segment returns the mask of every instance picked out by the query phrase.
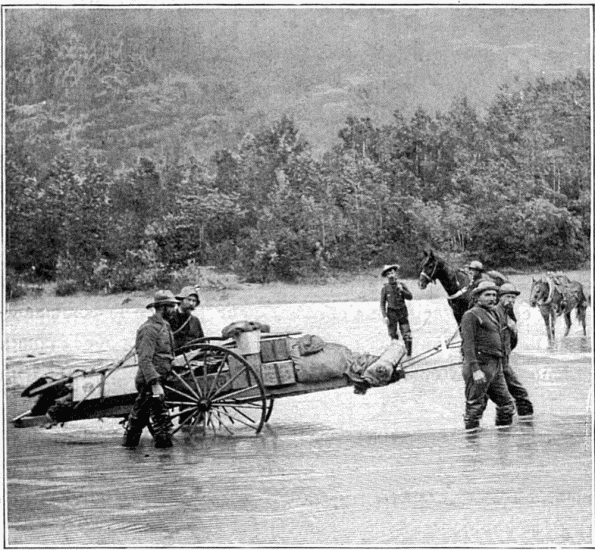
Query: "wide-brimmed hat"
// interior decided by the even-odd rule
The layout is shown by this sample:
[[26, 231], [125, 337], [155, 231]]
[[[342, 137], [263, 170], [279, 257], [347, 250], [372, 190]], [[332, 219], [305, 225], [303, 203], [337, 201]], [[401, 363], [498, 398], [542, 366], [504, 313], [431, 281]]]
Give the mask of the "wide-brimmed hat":
[[392, 264], [388, 265], [385, 265], [382, 270], [381, 275], [382, 277], [386, 276], [387, 272], [393, 269], [398, 270], [400, 269], [400, 265], [396, 264]]
[[521, 294], [512, 283], [503, 283], [499, 289], [498, 293], [499, 295], [500, 296], [508, 294], [512, 294], [517, 296]]
[[180, 303], [174, 296], [170, 290], [157, 290], [152, 301], [146, 307], [147, 309], [163, 305], [176, 305]]
[[467, 265], [468, 270], [469, 269], [474, 269], [480, 271], [484, 271], [484, 267], [482, 263], [480, 261], [474, 260]]
[[477, 287], [473, 290], [473, 294], [474, 296], [478, 296], [482, 293], [486, 291], [492, 290], [498, 292], [499, 288], [498, 287], [495, 283], [491, 281], [485, 280], [486, 281], [481, 281]]
[[181, 291], [175, 296], [176, 299], [181, 300], [182, 300], [192, 295], [195, 295], [198, 302], [199, 298], [198, 291], [196, 287], [190, 286], [185, 286], [187, 287], [183, 287]]

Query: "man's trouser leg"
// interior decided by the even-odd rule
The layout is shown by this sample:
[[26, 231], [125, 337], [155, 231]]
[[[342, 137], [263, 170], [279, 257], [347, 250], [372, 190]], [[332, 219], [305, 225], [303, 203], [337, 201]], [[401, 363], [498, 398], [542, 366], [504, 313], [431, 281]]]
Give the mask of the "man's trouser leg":
[[159, 448], [170, 447], [172, 446], [172, 424], [168, 409], [163, 398], [161, 399], [152, 397], [150, 401], [150, 414], [154, 434], [155, 447]]
[[399, 318], [395, 309], [387, 309], [388, 327], [388, 331], [389, 337], [393, 340], [398, 340], [398, 332]]
[[502, 366], [502, 360], [496, 360], [496, 372], [488, 388], [488, 396], [496, 405], [496, 426], [506, 426], [512, 424], [515, 408], [513, 398], [508, 390]]
[[[464, 417], [465, 429], [474, 429], [479, 427], [481, 418], [487, 404], [487, 383], [484, 385], [477, 384], [473, 379], [472, 370], [468, 367], [464, 365], [463, 372], [463, 376], [465, 383], [465, 413]], [[484, 371], [486, 378], [486, 383], [488, 380], [488, 374]]]
[[404, 343], [406, 347], [408, 357], [411, 357], [412, 353], [412, 335], [410, 326], [407, 317], [399, 319], [400, 328]]
[[138, 446], [143, 429], [148, 424], [150, 403], [151, 394], [143, 387], [138, 387], [139, 391], [128, 418], [123, 441], [123, 446], [130, 447], [134, 447]]
[[505, 360], [503, 370], [505, 379], [508, 389], [516, 404], [517, 412], [519, 416], [527, 416], [533, 414], [533, 406], [527, 391], [521, 383], [513, 369], [512, 369], [508, 360]]

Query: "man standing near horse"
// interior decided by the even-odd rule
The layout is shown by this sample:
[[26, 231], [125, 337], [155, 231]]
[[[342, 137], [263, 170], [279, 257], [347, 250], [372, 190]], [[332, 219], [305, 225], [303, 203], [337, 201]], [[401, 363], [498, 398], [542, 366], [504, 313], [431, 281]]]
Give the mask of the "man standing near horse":
[[135, 347], [138, 359], [138, 369], [135, 382], [138, 393], [128, 419], [123, 445], [134, 449], [139, 444], [142, 431], [151, 421], [156, 448], [172, 447], [172, 424], [165, 401], [165, 392], [162, 384], [171, 370], [174, 357], [174, 337], [168, 321], [172, 318], [176, 306], [179, 302], [169, 290], [156, 291], [153, 301], [147, 305], [147, 309], [154, 308], [155, 312], [137, 331]]
[[512, 283], [504, 283], [500, 288], [498, 292], [499, 300], [497, 307], [506, 323], [502, 333], [504, 349], [503, 366], [504, 375], [508, 389], [516, 404], [517, 412], [518, 416], [529, 416], [533, 414], [533, 406], [529, 398], [528, 392], [521, 383], [510, 364], [510, 355], [512, 350], [516, 347], [518, 340], [518, 334], [514, 309], [516, 298], [520, 293]]
[[380, 306], [383, 318], [388, 327], [389, 337], [393, 340], [398, 340], [398, 334], [397, 329], [400, 327], [401, 334], [406, 348], [408, 357], [412, 356], [412, 335], [408, 317], [408, 312], [405, 300], [412, 300], [412, 295], [408, 288], [401, 282], [397, 280], [397, 273], [400, 268], [399, 264], [392, 264], [390, 265], [385, 265], [381, 273], [381, 277], [387, 277], [388, 281], [383, 287], [381, 291]]
[[464, 419], [466, 430], [475, 430], [479, 428], [480, 420], [490, 398], [496, 405], [496, 426], [509, 426], [512, 422], [514, 411], [514, 402], [507, 388], [503, 367], [505, 352], [502, 336], [502, 330], [505, 322], [500, 311], [496, 308], [498, 287], [492, 281], [481, 281], [474, 291], [476, 304], [463, 315], [460, 327], [462, 342], [463, 364], [463, 377], [465, 381], [465, 391], [466, 405]]

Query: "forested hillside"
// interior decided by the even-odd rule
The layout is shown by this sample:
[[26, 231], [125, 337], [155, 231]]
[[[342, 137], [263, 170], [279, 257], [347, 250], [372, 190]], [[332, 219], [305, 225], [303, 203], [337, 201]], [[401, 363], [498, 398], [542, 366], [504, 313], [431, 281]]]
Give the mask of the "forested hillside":
[[[574, 267], [589, 258], [590, 212], [590, 82], [581, 70], [557, 79], [536, 78], [525, 84], [513, 81], [478, 110], [465, 95], [449, 97], [449, 107], [434, 114], [425, 108], [401, 105], [402, 97], [389, 87], [383, 88], [382, 110], [387, 111], [393, 91], [395, 99], [389, 119], [372, 117], [381, 103], [370, 104], [368, 87], [357, 88], [362, 103], [341, 105], [343, 122], [333, 144], [323, 148], [311, 138], [312, 119], [300, 124], [299, 109], [272, 119], [256, 99], [264, 88], [285, 98], [292, 89], [297, 97], [314, 85], [315, 94], [344, 93], [320, 86], [320, 76], [308, 71], [294, 81], [274, 79], [276, 54], [262, 50], [258, 63], [271, 63], [271, 82], [256, 79], [252, 90], [242, 85], [235, 69], [255, 70], [254, 47], [239, 66], [244, 38], [236, 36], [237, 51], [229, 53], [211, 45], [211, 37], [224, 29], [214, 24], [198, 36], [171, 26], [166, 16], [156, 25], [149, 13], [139, 12], [134, 33], [113, 33], [116, 9], [110, 17], [90, 11], [40, 24], [34, 17], [7, 27], [6, 60], [6, 259], [11, 281], [33, 277], [58, 281], [63, 292], [79, 289], [118, 291], [168, 284], [172, 277], [190, 276], [195, 265], [211, 264], [233, 269], [251, 281], [290, 280], [333, 269], [356, 269], [398, 259], [411, 274], [416, 268], [422, 247], [430, 245], [448, 254], [479, 257], [493, 267]], [[337, 57], [335, 67], [337, 86], [345, 68]], [[184, 39], [191, 55], [179, 56], [180, 41]]]

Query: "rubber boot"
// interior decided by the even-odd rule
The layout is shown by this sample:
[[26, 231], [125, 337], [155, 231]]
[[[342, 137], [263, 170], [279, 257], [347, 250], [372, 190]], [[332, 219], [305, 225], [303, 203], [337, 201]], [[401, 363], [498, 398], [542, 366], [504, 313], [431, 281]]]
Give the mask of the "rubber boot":
[[511, 416], [500, 416], [502, 417], [497, 417], [495, 422], [495, 426], [500, 427], [509, 426], [511, 425], [513, 421], [513, 417]]
[[125, 447], [131, 448], [135, 448], [139, 445], [141, 436], [141, 431], [128, 427], [125, 431], [122, 444]]
[[532, 416], [534, 412], [533, 407], [531, 403], [525, 403], [521, 404], [517, 404], [517, 413], [519, 417]]
[[125, 424], [125, 432], [123, 438], [122, 444], [124, 447], [133, 448], [137, 447], [139, 445], [141, 436], [143, 429], [143, 425], [135, 418], [129, 418]]
[[155, 448], [168, 448], [173, 446], [172, 438], [171, 435], [156, 435], [155, 438]]
[[412, 355], [412, 340], [405, 340], [405, 344], [407, 352], [407, 357], [411, 357]]

